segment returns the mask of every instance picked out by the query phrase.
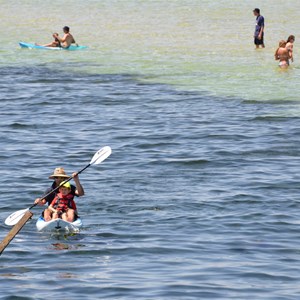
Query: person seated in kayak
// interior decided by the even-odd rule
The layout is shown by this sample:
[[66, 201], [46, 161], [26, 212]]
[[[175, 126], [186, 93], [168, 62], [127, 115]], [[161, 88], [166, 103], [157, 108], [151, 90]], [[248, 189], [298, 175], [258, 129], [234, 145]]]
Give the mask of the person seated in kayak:
[[63, 28], [64, 35], [61, 39], [58, 34], [54, 34], [54, 37], [58, 39], [61, 44], [62, 47], [65, 48], [69, 48], [73, 43], [77, 45], [75, 46], [79, 46], [76, 43], [74, 38], [70, 32], [70, 28], [67, 26], [66, 26], [64, 27]]
[[52, 35], [54, 39], [54, 41], [50, 43], [42, 45], [36, 44], [34, 44], [38, 46], [49, 47], [61, 47], [61, 44], [59, 40], [56, 36], [58, 36], [58, 33], [53, 33], [53, 35]]
[[55, 219], [60, 218], [64, 220], [69, 222], [73, 222], [75, 218], [75, 213], [77, 216], [77, 212], [76, 205], [74, 200], [74, 196], [71, 192], [71, 185], [69, 182], [65, 182], [60, 186], [59, 191], [59, 192], [55, 197], [49, 206], [49, 210], [53, 211], [52, 212], [52, 219]]
[[[50, 193], [53, 190], [59, 186], [65, 180], [71, 178], [65, 172], [65, 170], [61, 167], [59, 167], [54, 170], [53, 174], [49, 176], [49, 179], [54, 179], [54, 181], [51, 186], [45, 191], [44, 195], [50, 194], [47, 197], [43, 198], [37, 198], [34, 202], [40, 205], [44, 205], [46, 204], [50, 205], [57, 193], [57, 191]], [[72, 177], [75, 183], [75, 186], [71, 184], [71, 193], [75, 196], [79, 197], [84, 195], [84, 190], [80, 182], [78, 174], [76, 172], [72, 174]], [[45, 221], [50, 221], [52, 218], [52, 211], [48, 208], [44, 210], [43, 214]]]

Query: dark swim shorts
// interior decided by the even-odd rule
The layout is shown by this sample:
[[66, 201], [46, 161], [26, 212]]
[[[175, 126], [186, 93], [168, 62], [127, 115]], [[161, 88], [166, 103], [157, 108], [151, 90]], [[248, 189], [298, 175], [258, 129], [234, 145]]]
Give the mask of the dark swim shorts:
[[258, 39], [258, 37], [255, 37], [254, 40], [254, 44], [256, 45], [260, 45], [264, 44], [264, 36], [262, 36], [262, 39]]

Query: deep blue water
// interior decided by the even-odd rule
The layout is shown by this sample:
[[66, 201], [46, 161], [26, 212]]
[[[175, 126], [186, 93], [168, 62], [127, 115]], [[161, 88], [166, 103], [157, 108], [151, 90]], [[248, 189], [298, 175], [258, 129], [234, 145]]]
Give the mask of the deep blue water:
[[4, 225], [5, 218], [14, 211], [28, 207], [51, 183], [48, 177], [56, 166], [63, 166], [69, 174], [84, 167], [99, 148], [109, 144], [114, 152], [103, 164], [91, 167], [79, 176], [87, 194], [76, 202], [85, 225], [80, 234], [72, 236], [59, 236], [36, 232], [35, 221], [43, 208], [33, 207], [34, 219], [27, 224], [2, 254], [0, 260], [0, 299], [218, 299], [298, 299], [300, 294], [299, 265], [300, 260], [299, 223], [299, 119], [292, 112], [299, 109], [298, 101], [258, 101], [215, 97], [206, 92], [187, 92], [168, 85], [144, 83], [140, 75], [118, 74], [94, 75], [73, 71], [56, 71], [56, 66], [37, 65], [25, 67], [4, 67], [0, 69], [1, 110], [0, 115], [0, 142], [1, 185], [0, 196], [1, 240], [11, 229]]

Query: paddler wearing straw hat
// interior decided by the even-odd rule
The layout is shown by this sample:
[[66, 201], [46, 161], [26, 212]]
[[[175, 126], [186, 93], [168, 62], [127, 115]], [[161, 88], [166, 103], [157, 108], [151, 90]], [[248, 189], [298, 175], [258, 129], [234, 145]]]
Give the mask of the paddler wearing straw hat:
[[[45, 191], [44, 195], [48, 194], [49, 192], [57, 187], [65, 180], [70, 178], [70, 176], [66, 174], [66, 173], [64, 169], [65, 168], [59, 167], [54, 170], [53, 174], [49, 176], [49, 179], [54, 179], [54, 180], [51, 186]], [[71, 194], [75, 196], [79, 197], [84, 195], [84, 190], [80, 182], [79, 177], [77, 172], [76, 172], [72, 174], [72, 177], [75, 183], [75, 186], [71, 184]], [[44, 199], [42, 198], [37, 198], [34, 203], [38, 203], [39, 205], [43, 205], [47, 204], [50, 205], [57, 193], [58, 192], [53, 192]], [[49, 208], [45, 209], [43, 213], [45, 221], [50, 221], [52, 218], [52, 212]]]

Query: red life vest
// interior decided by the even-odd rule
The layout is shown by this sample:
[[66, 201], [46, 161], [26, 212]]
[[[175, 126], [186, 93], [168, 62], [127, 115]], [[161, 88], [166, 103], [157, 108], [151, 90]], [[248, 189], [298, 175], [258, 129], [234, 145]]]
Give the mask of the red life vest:
[[66, 195], [62, 195], [61, 193], [58, 193], [54, 199], [51, 204], [55, 209], [62, 212], [66, 212], [69, 208], [74, 209], [76, 212], [76, 205], [73, 199], [74, 199], [74, 195], [73, 195], [70, 193]]

